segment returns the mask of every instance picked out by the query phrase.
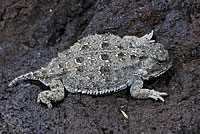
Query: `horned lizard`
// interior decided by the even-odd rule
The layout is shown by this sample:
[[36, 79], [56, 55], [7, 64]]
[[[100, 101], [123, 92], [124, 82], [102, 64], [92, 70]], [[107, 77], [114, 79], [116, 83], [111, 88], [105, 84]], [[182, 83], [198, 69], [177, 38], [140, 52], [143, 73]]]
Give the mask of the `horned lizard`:
[[130, 87], [131, 96], [135, 98], [142, 99], [150, 98], [164, 102], [164, 98], [161, 96], [166, 96], [166, 93], [143, 88], [143, 80], [147, 80], [151, 77], [156, 77], [167, 71], [172, 65], [167, 51], [162, 44], [158, 43], [151, 39], [153, 35], [153, 31], [139, 38], [135, 36], [124, 36], [123, 38], [110, 34], [100, 34], [90, 35], [81, 39], [66, 51], [58, 53], [58, 57], [53, 58], [47, 66], [38, 70], [20, 76], [14, 79], [9, 85], [10, 87], [20, 80], [26, 80], [28, 79], [41, 81], [44, 85], [49, 86], [51, 90], [43, 91], [39, 93], [37, 101], [47, 104], [48, 108], [52, 108], [51, 101], [61, 101], [64, 97], [64, 89], [72, 93], [80, 93], [93, 95], [106, 94], [119, 91]]

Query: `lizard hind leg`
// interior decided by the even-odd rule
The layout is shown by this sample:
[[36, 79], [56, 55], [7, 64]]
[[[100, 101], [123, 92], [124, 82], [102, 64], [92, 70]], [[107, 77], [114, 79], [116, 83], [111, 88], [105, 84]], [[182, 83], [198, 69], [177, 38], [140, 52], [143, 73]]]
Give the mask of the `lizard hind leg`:
[[50, 88], [52, 90], [48, 90], [40, 92], [38, 96], [37, 102], [39, 103], [41, 102], [47, 105], [49, 109], [53, 107], [52, 106], [51, 101], [59, 101], [63, 99], [64, 97], [64, 87], [61, 81], [60, 80], [56, 80], [55, 79], [51, 80], [51, 82], [47, 84]]

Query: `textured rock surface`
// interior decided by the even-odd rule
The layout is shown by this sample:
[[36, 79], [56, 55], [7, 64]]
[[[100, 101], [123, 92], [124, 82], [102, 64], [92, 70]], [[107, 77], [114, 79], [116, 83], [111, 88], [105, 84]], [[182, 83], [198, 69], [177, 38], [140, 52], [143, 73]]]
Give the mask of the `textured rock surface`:
[[[42, 1], [26, 1], [2, 0], [0, 3], [0, 112], [0, 133], [74, 133], [72, 132], [81, 133], [146, 133], [199, 133], [200, 121], [200, 53], [200, 1], [194, 0], [173, 1], [159, 0], [148, 2], [144, 0], [138, 1], [119, 0], [107, 1], [56, 1], [52, 2]], [[39, 106], [36, 102], [37, 94], [43, 90], [48, 90], [42, 84], [34, 81], [27, 82], [23, 82], [14, 88], [8, 88], [7, 85], [12, 79], [22, 74], [38, 69], [42, 66], [47, 63], [60, 52], [64, 51], [77, 40], [90, 34], [109, 32], [122, 37], [125, 35], [134, 35], [141, 36], [154, 29], [154, 39], [158, 42], [164, 44], [169, 51], [173, 61], [173, 67], [166, 74], [151, 80], [144, 83], [146, 87], [155, 89], [170, 94], [166, 99], [165, 103], [155, 102], [151, 100], [135, 100], [129, 95], [128, 90], [123, 91], [116, 94], [96, 97], [86, 95], [72, 94], [68, 94], [62, 103], [56, 103], [54, 109], [49, 110], [45, 107]], [[128, 120], [122, 115], [121, 110], [128, 114]]]

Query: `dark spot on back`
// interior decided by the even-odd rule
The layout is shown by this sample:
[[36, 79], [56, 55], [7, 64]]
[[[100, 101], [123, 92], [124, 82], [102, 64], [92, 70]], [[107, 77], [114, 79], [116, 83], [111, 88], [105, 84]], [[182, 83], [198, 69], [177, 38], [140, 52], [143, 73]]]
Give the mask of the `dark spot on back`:
[[137, 57], [134, 55], [130, 55], [131, 60], [136, 60]]
[[90, 48], [89, 47], [88, 45], [83, 45], [81, 49], [81, 51], [85, 51]]
[[90, 80], [94, 79], [94, 75], [93, 74], [89, 74], [88, 76], [90, 79]]
[[63, 68], [63, 63], [59, 63], [59, 68]]
[[83, 63], [84, 59], [83, 57], [76, 57], [75, 61], [76, 60], [75, 62], [78, 63]]
[[104, 49], [108, 48], [109, 46], [110, 45], [106, 42], [104, 42], [101, 44], [101, 48]]
[[111, 70], [109, 66], [103, 66], [100, 68], [100, 72], [104, 74], [110, 72]]
[[120, 49], [120, 50], [125, 49], [120, 45], [116, 47]]
[[106, 77], [105, 80], [105, 82], [111, 82], [112, 81], [111, 77]]
[[109, 56], [106, 54], [101, 54], [101, 59], [104, 60], [109, 60]]
[[80, 72], [84, 72], [84, 68], [81, 66], [77, 68], [77, 71]]
[[123, 58], [125, 56], [124, 53], [120, 52], [119, 54], [118, 52], [118, 58]]

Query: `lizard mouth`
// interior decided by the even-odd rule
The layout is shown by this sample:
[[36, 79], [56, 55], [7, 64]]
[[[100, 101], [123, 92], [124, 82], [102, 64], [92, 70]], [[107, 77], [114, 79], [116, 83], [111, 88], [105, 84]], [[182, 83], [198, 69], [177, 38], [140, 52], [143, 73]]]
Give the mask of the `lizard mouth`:
[[163, 70], [154, 72], [155, 73], [151, 74], [151, 76], [156, 77], [157, 77], [164, 73], [171, 68], [172, 64], [172, 62], [171, 62], [167, 65], [169, 66], [164, 67]]

